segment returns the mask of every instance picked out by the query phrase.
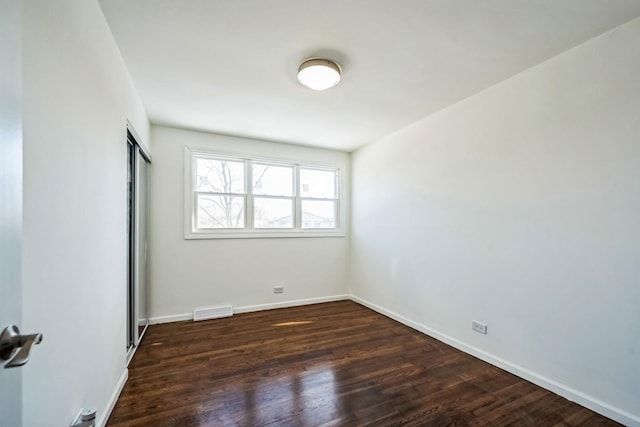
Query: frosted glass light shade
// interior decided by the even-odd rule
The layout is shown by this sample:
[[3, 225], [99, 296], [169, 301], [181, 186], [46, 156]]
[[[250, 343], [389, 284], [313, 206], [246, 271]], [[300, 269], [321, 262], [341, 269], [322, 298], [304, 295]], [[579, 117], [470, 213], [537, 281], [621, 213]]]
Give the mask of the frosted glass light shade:
[[325, 90], [337, 85], [341, 77], [341, 69], [339, 65], [332, 61], [324, 59], [310, 59], [303, 62], [300, 66], [298, 72], [298, 81], [303, 85], [314, 90]]

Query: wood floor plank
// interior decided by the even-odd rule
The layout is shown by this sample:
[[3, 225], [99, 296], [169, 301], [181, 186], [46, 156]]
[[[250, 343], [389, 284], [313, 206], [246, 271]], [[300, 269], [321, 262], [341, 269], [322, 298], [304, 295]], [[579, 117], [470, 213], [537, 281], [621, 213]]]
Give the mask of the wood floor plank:
[[181, 322], [151, 326], [129, 367], [129, 379], [107, 425], [116, 427], [131, 426], [404, 426], [620, 426], [615, 422], [350, 301], [329, 303], [243, 314], [204, 322]]

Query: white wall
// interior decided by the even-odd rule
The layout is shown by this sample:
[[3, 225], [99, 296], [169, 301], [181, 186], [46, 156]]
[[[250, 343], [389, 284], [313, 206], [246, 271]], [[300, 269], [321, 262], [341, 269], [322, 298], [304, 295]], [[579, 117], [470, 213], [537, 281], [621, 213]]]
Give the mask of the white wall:
[[[230, 304], [235, 308], [260, 305], [288, 304], [292, 301], [329, 298], [347, 293], [349, 260], [349, 242], [347, 237], [186, 240], [183, 235], [184, 171], [184, 145], [198, 149], [207, 149], [287, 160], [310, 161], [339, 166], [344, 180], [349, 180], [349, 153], [310, 148], [161, 127], [152, 126], [153, 162], [151, 177], [151, 316], [157, 321], [188, 317], [193, 309]], [[274, 295], [272, 288], [277, 285], [285, 286], [285, 294]], [[349, 194], [344, 195], [342, 207], [348, 209]]]
[[[631, 425], [640, 425], [640, 226], [640, 18], [622, 26], [352, 154], [352, 293], [357, 297], [463, 347]], [[486, 337], [470, 330], [472, 318], [489, 324]]]
[[32, 0], [24, 2], [23, 28], [24, 138], [24, 230], [23, 263], [24, 291], [24, 331], [42, 331], [45, 341], [33, 349], [33, 359], [24, 367], [23, 422], [25, 426], [68, 426], [81, 407], [97, 407], [99, 420], [103, 421], [108, 406], [126, 371], [126, 242], [127, 182], [126, 125], [129, 118], [140, 136], [148, 136], [148, 120], [132, 89], [128, 74], [97, 1], [77, 0]]

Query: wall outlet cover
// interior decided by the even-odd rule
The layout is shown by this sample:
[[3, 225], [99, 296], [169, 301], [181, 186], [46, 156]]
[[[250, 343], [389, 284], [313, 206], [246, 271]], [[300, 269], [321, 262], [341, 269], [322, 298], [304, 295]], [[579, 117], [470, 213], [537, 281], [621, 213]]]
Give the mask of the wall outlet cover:
[[472, 330], [482, 334], [487, 334], [487, 325], [483, 323], [476, 321], [472, 321]]

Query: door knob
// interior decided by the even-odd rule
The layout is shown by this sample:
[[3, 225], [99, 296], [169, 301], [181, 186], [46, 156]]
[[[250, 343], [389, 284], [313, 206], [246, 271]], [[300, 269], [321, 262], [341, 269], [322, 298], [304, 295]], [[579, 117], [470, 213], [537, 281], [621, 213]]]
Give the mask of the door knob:
[[3, 330], [0, 336], [0, 359], [6, 361], [3, 368], [12, 368], [22, 366], [28, 362], [32, 346], [41, 342], [43, 337], [41, 333], [25, 335], [21, 335], [18, 327], [14, 325], [10, 325]]

